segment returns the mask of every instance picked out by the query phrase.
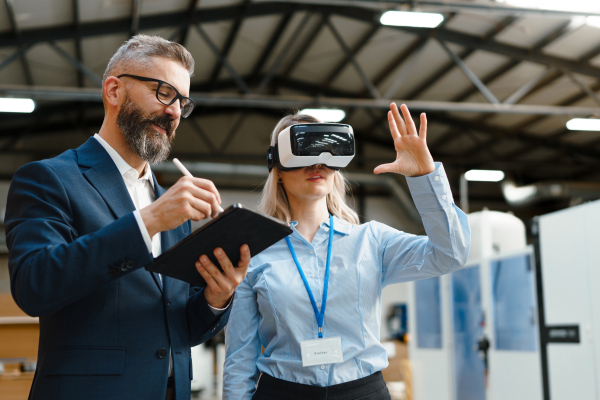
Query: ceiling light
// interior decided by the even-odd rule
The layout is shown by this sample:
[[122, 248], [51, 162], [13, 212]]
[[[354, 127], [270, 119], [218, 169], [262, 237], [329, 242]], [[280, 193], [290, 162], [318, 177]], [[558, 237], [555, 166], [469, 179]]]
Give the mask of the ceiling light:
[[35, 108], [35, 103], [32, 99], [14, 98], [0, 98], [0, 112], [25, 113], [31, 113]]
[[570, 119], [566, 124], [567, 129], [577, 131], [600, 131], [600, 119], [591, 119], [579, 118]]
[[469, 181], [477, 181], [496, 182], [501, 181], [505, 175], [503, 171], [495, 170], [477, 170], [473, 169], [475, 170], [470, 170], [465, 173], [465, 178]]
[[535, 8], [549, 10], [573, 12], [580, 12], [583, 14], [587, 14], [596, 12], [600, 12], [600, 3], [596, 0], [571, 0], [567, 1], [561, 0], [496, 0], [496, 1], [517, 7], [524, 8]]
[[304, 109], [300, 111], [300, 114], [306, 114], [314, 117], [322, 121], [327, 122], [338, 122], [344, 119], [346, 114], [344, 110], [338, 109]]
[[380, 19], [381, 24], [391, 26], [423, 27], [424, 28], [436, 28], [444, 19], [443, 14], [433, 13], [398, 11], [388, 11], [383, 13]]
[[600, 28], [600, 17], [598, 16], [590, 16], [586, 18], [586, 24], [595, 27]]

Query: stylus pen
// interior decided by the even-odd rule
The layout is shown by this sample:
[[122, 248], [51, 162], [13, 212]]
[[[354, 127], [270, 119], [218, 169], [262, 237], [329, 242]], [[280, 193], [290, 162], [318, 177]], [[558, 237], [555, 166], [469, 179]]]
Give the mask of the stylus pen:
[[[173, 158], [173, 161], [176, 166], [181, 172], [184, 175], [189, 177], [193, 177], [193, 176], [187, 169], [177, 158]], [[219, 212], [223, 212], [224, 211], [222, 207], [219, 206]]]

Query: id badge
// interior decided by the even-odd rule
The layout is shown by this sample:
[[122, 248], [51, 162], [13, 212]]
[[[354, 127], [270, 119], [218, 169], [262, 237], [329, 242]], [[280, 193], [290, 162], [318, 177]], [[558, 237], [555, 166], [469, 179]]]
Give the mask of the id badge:
[[324, 338], [313, 340], [300, 341], [301, 346], [302, 360], [303, 367], [326, 364], [338, 363], [343, 361], [343, 355], [341, 343], [341, 337], [335, 337], [331, 338]]

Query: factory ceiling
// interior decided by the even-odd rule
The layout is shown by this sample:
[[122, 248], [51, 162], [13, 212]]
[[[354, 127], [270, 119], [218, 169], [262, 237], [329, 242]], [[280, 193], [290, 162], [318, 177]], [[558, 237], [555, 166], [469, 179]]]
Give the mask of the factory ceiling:
[[[600, 132], [567, 131], [565, 124], [572, 117], [598, 117], [600, 110], [600, 28], [586, 22], [590, 19], [575, 13], [515, 9], [493, 1], [376, 1], [114, 0], [3, 0], [0, 6], [0, 97], [32, 97], [38, 104], [33, 114], [0, 114], [0, 175], [8, 179], [22, 163], [52, 156], [79, 145], [100, 128], [103, 112], [99, 87], [106, 64], [119, 45], [136, 33], [159, 35], [187, 46], [197, 62], [190, 92], [198, 106], [190, 118], [182, 121], [172, 153], [183, 160], [241, 164], [263, 164], [271, 130], [279, 118], [291, 109], [333, 107], [346, 110], [344, 122], [353, 125], [357, 137], [358, 155], [350, 170], [363, 173], [395, 157], [385, 115], [391, 101], [405, 102], [414, 114], [427, 112], [429, 123], [428, 142], [435, 159], [444, 162], [457, 192], [461, 173], [473, 168], [503, 170], [521, 185], [549, 181], [597, 181], [600, 176]], [[436, 28], [389, 27], [378, 22], [382, 12], [391, 9], [409, 9], [416, 4], [422, 10], [442, 13], [445, 21]], [[499, 209], [511, 209], [503, 200], [498, 184], [472, 184], [473, 202]]]

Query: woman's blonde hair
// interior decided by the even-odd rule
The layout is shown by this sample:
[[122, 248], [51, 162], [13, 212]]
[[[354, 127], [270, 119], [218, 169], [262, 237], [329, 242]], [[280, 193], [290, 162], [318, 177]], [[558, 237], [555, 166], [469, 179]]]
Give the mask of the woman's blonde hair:
[[[261, 213], [268, 215], [288, 223], [291, 221], [291, 213], [285, 189], [282, 184], [278, 183], [278, 169], [275, 165], [269, 174], [264, 186], [258, 208]], [[354, 225], [359, 224], [359, 219], [357, 213], [346, 203], [347, 193], [349, 190], [349, 183], [340, 171], [335, 171], [332, 191], [326, 197], [326, 201], [329, 213]], [[320, 123], [321, 121], [309, 115], [303, 114], [292, 114], [284, 117], [280, 120], [274, 129], [271, 136], [271, 145], [274, 146], [280, 132], [291, 125], [303, 123]]]

